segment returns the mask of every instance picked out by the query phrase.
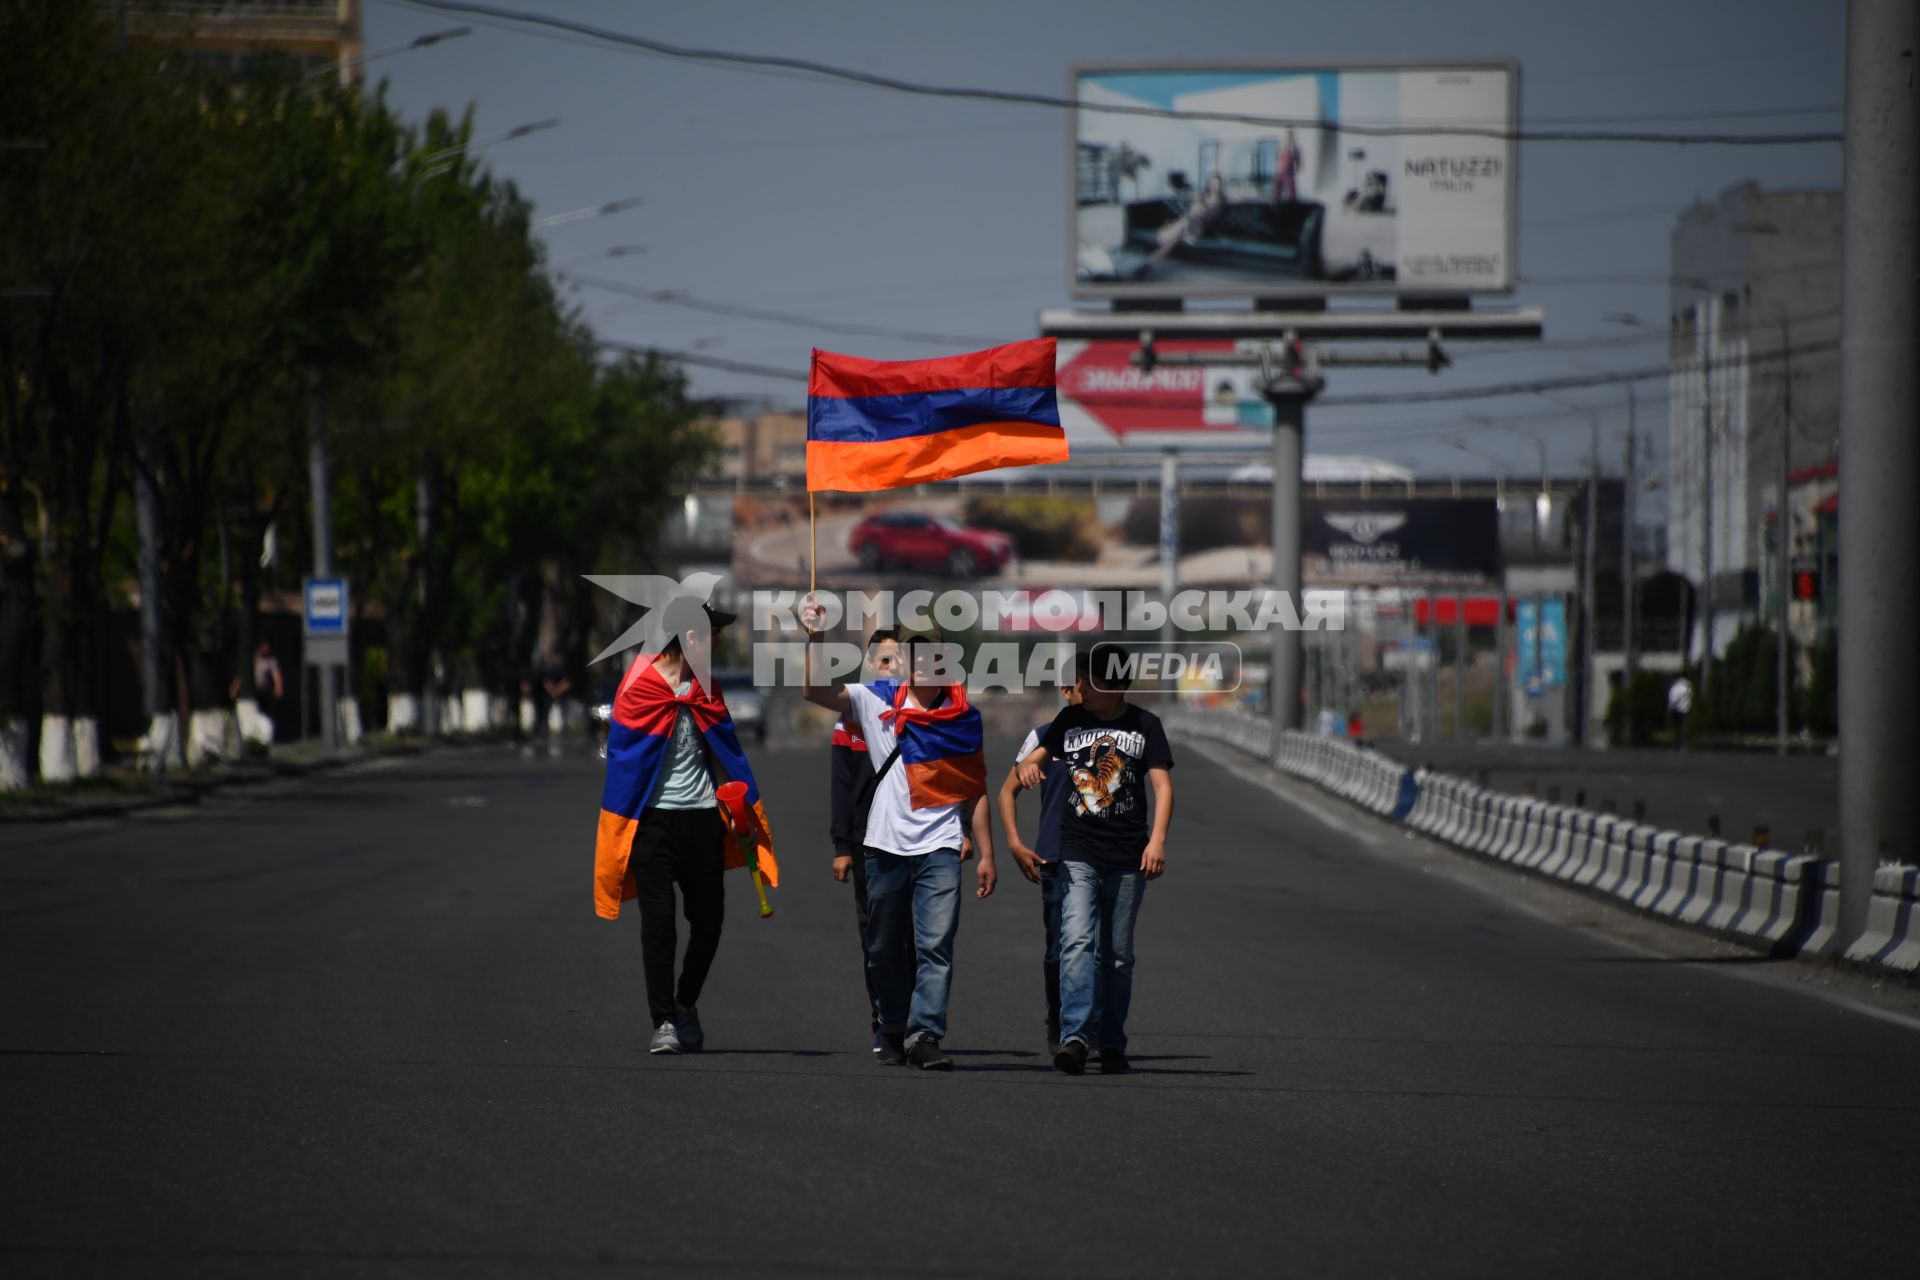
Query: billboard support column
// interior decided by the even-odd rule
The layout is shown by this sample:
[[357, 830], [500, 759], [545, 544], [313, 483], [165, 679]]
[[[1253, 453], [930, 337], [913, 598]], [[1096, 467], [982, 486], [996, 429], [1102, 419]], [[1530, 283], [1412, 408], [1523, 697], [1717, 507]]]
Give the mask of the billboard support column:
[[1159, 533], [1160, 584], [1162, 599], [1168, 610], [1162, 632], [1164, 642], [1170, 645], [1176, 640], [1176, 629], [1171, 610], [1173, 600], [1178, 590], [1178, 569], [1180, 550], [1179, 525], [1179, 456], [1177, 450], [1169, 448], [1162, 452], [1160, 476]]
[[[1275, 413], [1272, 441], [1271, 577], [1273, 590], [1293, 601], [1297, 610], [1301, 603], [1301, 482], [1305, 408], [1315, 389], [1303, 380], [1287, 377], [1268, 384], [1265, 393]], [[1269, 701], [1273, 733], [1272, 748], [1278, 756], [1283, 731], [1300, 728], [1301, 652], [1299, 632], [1282, 625], [1273, 630]]]

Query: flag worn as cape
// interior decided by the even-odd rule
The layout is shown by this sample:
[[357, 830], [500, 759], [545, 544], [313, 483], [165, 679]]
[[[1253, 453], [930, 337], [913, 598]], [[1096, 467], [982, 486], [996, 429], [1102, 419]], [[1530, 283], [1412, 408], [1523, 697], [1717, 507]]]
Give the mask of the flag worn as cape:
[[891, 680], [879, 680], [867, 687], [892, 708], [881, 715], [893, 724], [900, 747], [900, 765], [906, 771], [911, 807], [920, 809], [967, 802], [986, 794], [986, 775], [982, 723], [979, 712], [968, 704], [964, 685], [951, 685], [946, 699], [936, 708], [928, 709], [906, 705], [906, 686]]
[[809, 383], [807, 478], [808, 490], [870, 491], [914, 485], [1002, 467], [1035, 465], [1068, 460], [1069, 452], [1056, 401], [1056, 340], [1048, 338], [1023, 341], [964, 355], [916, 361], [880, 362], [814, 349]]
[[[653, 665], [658, 654], [641, 654], [632, 662], [616, 693], [608, 728], [607, 767], [597, 834], [594, 885], [595, 912], [602, 918], [617, 919], [622, 902], [637, 897], [637, 880], [628, 866], [634, 837], [643, 811], [663, 778], [668, 745], [681, 708], [688, 710], [706, 745], [708, 762], [716, 784], [732, 780], [745, 781], [748, 823], [756, 843], [756, 862], [768, 885], [777, 885], [778, 869], [760, 792], [722, 697], [691, 680], [688, 694], [678, 697]], [[724, 837], [725, 868], [746, 866], [736, 839], [730, 833]], [[713, 820], [725, 827], [720, 808], [714, 807]]]

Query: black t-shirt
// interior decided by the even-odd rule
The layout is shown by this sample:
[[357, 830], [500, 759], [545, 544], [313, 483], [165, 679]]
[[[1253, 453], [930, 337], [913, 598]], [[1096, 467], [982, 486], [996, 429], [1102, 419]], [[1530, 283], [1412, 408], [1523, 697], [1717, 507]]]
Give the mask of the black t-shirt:
[[1067, 774], [1066, 802], [1060, 818], [1059, 846], [1062, 859], [1085, 862], [1107, 870], [1136, 870], [1151, 833], [1145, 773], [1155, 767], [1171, 767], [1173, 759], [1161, 722], [1156, 715], [1128, 703], [1115, 718], [1104, 721], [1079, 705], [1064, 707], [1042, 736], [1040, 744]]

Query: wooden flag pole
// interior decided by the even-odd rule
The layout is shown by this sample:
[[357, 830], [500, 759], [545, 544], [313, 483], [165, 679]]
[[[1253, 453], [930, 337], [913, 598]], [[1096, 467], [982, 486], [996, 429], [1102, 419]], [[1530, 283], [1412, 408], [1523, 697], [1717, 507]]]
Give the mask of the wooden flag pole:
[[[814, 490], [808, 488], [809, 534], [809, 589], [807, 602], [810, 606], [814, 601], [817, 578], [817, 543], [815, 517]], [[803, 646], [803, 681], [810, 688], [813, 682], [811, 667], [813, 647], [811, 633], [806, 633], [806, 640]]]

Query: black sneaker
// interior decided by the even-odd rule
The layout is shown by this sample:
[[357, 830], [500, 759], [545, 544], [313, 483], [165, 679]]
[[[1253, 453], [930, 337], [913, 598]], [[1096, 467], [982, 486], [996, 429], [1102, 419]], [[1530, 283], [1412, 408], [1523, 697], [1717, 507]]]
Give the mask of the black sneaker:
[[1103, 1074], [1126, 1074], [1131, 1072], [1131, 1065], [1123, 1050], [1109, 1047], [1101, 1050], [1099, 1055], [1100, 1069]]
[[884, 1034], [880, 1045], [874, 1052], [875, 1062], [885, 1066], [904, 1066], [908, 1061], [901, 1036], [896, 1034]]
[[942, 1052], [938, 1038], [924, 1033], [916, 1039], [908, 1049], [906, 1060], [910, 1065], [926, 1070], [951, 1070], [954, 1066], [953, 1059]]
[[1077, 1076], [1083, 1074], [1089, 1054], [1087, 1047], [1077, 1040], [1069, 1040], [1060, 1047], [1053, 1057], [1053, 1064], [1056, 1069], [1064, 1073]]

